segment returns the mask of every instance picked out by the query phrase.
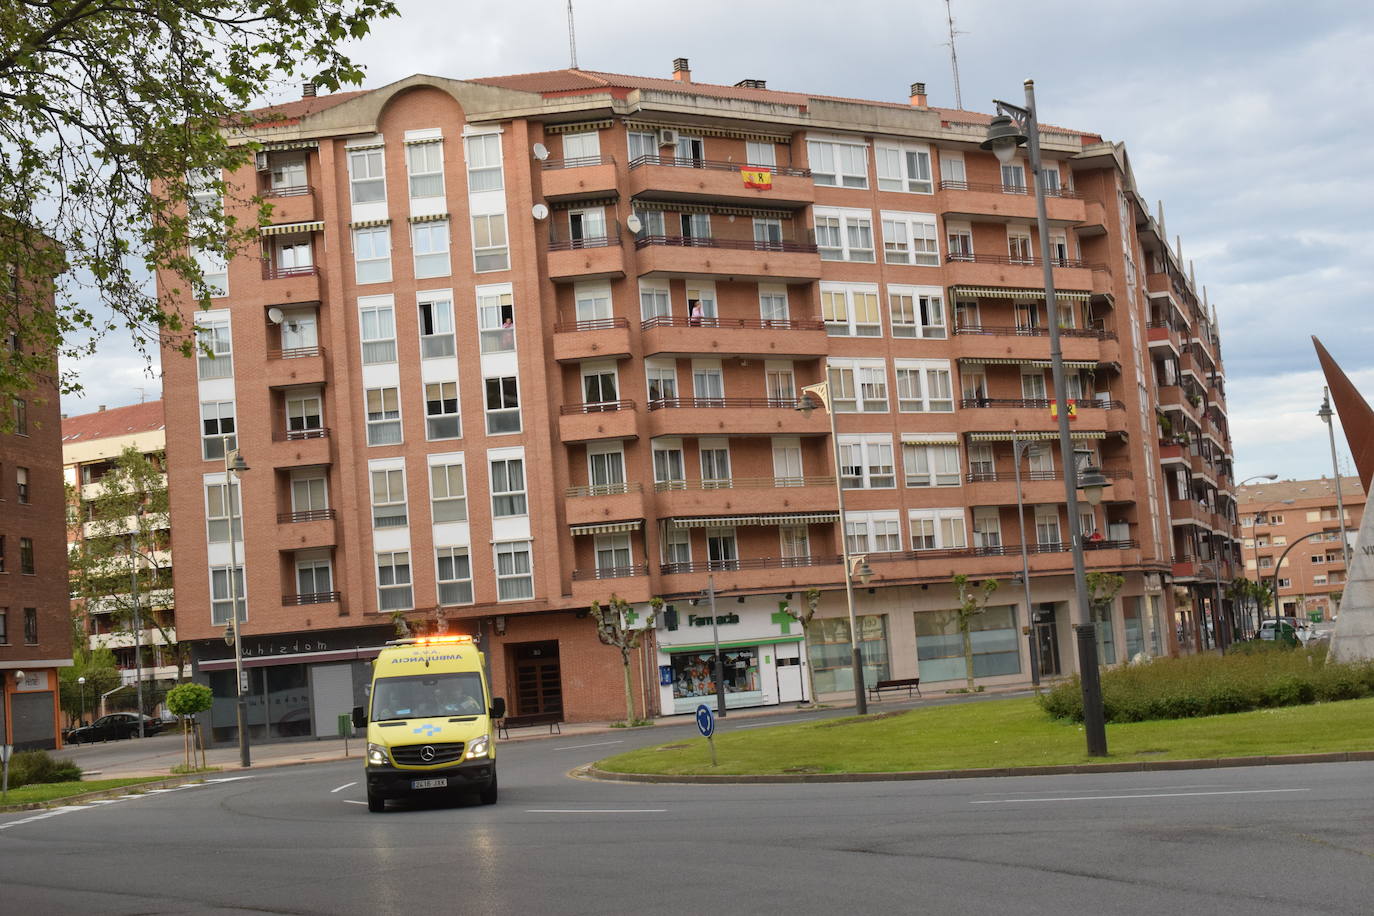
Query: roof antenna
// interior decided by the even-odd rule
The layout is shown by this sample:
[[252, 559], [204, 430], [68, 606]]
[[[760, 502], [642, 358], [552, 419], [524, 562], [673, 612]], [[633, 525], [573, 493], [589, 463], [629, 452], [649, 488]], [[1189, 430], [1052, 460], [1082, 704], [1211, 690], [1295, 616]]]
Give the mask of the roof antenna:
[[571, 69], [578, 69], [575, 34], [575, 30], [572, 0], [568, 0], [568, 25], [571, 63]]
[[960, 34], [967, 34], [955, 30], [952, 14], [952, 0], [945, 0], [947, 11], [947, 19], [949, 34], [948, 46], [950, 53], [956, 109], [963, 110], [961, 95], [960, 81], [955, 43], [955, 35]]

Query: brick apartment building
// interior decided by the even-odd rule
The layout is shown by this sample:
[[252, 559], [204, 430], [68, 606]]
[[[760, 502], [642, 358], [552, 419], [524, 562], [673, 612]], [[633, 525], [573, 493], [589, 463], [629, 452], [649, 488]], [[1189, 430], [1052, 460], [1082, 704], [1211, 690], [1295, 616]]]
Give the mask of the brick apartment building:
[[[1282, 615], [1303, 617], [1315, 621], [1331, 620], [1337, 613], [1345, 584], [1347, 568], [1340, 544], [1340, 523], [1334, 478], [1323, 477], [1309, 480], [1286, 480], [1243, 486], [1238, 489], [1240, 519], [1244, 535], [1245, 565], [1248, 578], [1255, 579], [1257, 570], [1268, 584], [1281, 557], [1278, 576], [1277, 601]], [[1361, 525], [1366, 497], [1358, 476], [1341, 477], [1341, 493], [1348, 541], [1352, 547]]]
[[[0, 741], [20, 749], [61, 747], [59, 669], [72, 666], [65, 536], [65, 503], [62, 480], [59, 403], [54, 373], [48, 372], [36, 388], [16, 395], [4, 407], [7, 423], [0, 423]], [[14, 350], [25, 345], [9, 321], [16, 308], [30, 308], [29, 301], [53, 302], [51, 284], [25, 277], [15, 270], [7, 272], [6, 287], [0, 294], [0, 344]]]
[[[254, 733], [269, 737], [325, 729], [362, 694], [369, 659], [403, 616], [414, 628], [475, 634], [489, 655], [494, 686], [518, 712], [558, 711], [573, 721], [617, 717], [624, 711], [618, 654], [598, 643], [586, 607], [615, 593], [640, 605], [656, 594], [670, 602], [636, 661], [636, 692], [649, 713], [682, 713], [709, 692], [710, 613], [696, 599], [713, 576], [731, 705], [801, 700], [810, 663], [820, 694], [851, 690], [840, 536], [870, 561], [875, 577], [855, 595], [869, 680], [918, 675], [929, 683], [964, 678], [950, 576], [998, 577], [1006, 586], [975, 627], [975, 674], [987, 685], [1028, 681], [1031, 666], [1022, 589], [1011, 438], [1033, 439], [1023, 467], [1035, 631], [1046, 676], [1071, 672], [1071, 567], [1049, 371], [1048, 321], [1062, 325], [1080, 461], [1101, 466], [1112, 483], [1099, 510], [1082, 505], [1090, 569], [1123, 572], [1127, 582], [1100, 630], [1104, 662], [1177, 651], [1176, 632], [1194, 641], [1210, 590], [1176, 609], [1171, 581], [1192, 587], [1221, 560], [1228, 580], [1237, 546], [1217, 327], [1186, 263], [1137, 193], [1124, 147], [1087, 132], [1044, 128], [1058, 315], [1047, 316], [1026, 160], [1004, 167], [980, 148], [990, 116], [930, 107], [920, 84], [899, 104], [694, 82], [683, 59], [668, 80], [569, 70], [465, 81], [417, 75], [376, 90], [303, 98], [262, 115], [256, 164], [225, 180], [276, 205], [258, 256], [206, 267], [225, 294], [194, 317], [206, 352], [191, 361], [167, 354], [167, 419], [180, 636], [194, 642], [198, 670], [224, 699], [233, 688], [226, 642], [230, 548], [221, 434], [233, 433], [250, 470], [241, 475], [246, 647]], [[794, 411], [798, 391], [828, 376], [836, 395], [847, 517], [838, 522], [827, 416]], [[812, 588], [821, 594], [807, 638], [779, 604], [799, 604]], [[214, 716], [217, 737], [232, 735], [232, 709], [223, 698]]]

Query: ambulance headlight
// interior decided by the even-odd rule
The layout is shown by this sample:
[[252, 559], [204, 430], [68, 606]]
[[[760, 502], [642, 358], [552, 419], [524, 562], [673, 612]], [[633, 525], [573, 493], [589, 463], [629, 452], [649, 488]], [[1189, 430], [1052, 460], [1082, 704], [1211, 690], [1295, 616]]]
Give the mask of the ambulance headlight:
[[468, 747], [465, 756], [466, 759], [473, 759], [488, 757], [490, 739], [488, 735], [482, 735], [471, 742]]
[[367, 764], [380, 766], [387, 765], [389, 761], [386, 747], [378, 744], [368, 743], [366, 755]]

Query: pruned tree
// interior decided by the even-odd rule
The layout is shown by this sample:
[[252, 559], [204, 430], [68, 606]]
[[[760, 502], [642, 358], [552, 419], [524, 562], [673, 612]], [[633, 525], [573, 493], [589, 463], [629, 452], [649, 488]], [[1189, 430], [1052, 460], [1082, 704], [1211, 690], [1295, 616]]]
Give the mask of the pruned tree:
[[809, 647], [809, 625], [816, 613], [821, 596], [820, 590], [813, 588], [806, 591], [803, 596], [805, 603], [804, 607], [794, 607], [789, 600], [784, 607], [785, 612], [801, 625], [803, 637], [803, 658], [807, 675], [808, 695], [812, 704], [817, 704], [813, 667], [810, 662]]
[[966, 574], [957, 574], [951, 579], [958, 595], [959, 607], [955, 610], [965, 658], [967, 687], [970, 691], [976, 690], [971, 633], [971, 624], [974, 617], [984, 612], [991, 597], [1000, 586], [997, 579], [985, 579], [980, 586], [975, 587]]
[[[113, 653], [104, 648], [90, 649], [83, 630], [77, 626], [74, 630], [72, 652], [73, 662], [72, 666], [60, 668], [58, 673], [61, 709], [67, 716], [69, 721], [83, 721], [83, 716], [95, 710], [101, 696], [120, 686], [121, 678]], [[83, 677], [86, 683], [79, 683]]]
[[[340, 50], [343, 43], [366, 35], [373, 21], [397, 14], [393, 0], [5, 0], [0, 5], [0, 215], [0, 264], [28, 281], [66, 273], [56, 286], [57, 308], [44, 308], [44, 291], [20, 282], [17, 296], [0, 299], [0, 329], [17, 334], [24, 347], [0, 347], [0, 404], [54, 372], [56, 354], [74, 358], [94, 352], [103, 333], [125, 328], [149, 365], [160, 341], [173, 341], [188, 355], [195, 349], [176, 305], [188, 297], [208, 302], [204, 265], [224, 262], [248, 243], [271, 209], [255, 195], [227, 207], [220, 175], [249, 161], [256, 149], [233, 141], [233, 133], [248, 122], [245, 110], [289, 79], [307, 79], [329, 91], [361, 80], [362, 69]], [[157, 268], [173, 271], [180, 279], [151, 293], [147, 275]], [[80, 387], [70, 375], [62, 380], [67, 391]]]
[[183, 728], [185, 766], [188, 771], [194, 769], [193, 760], [194, 752], [199, 748], [201, 755], [201, 769], [205, 768], [204, 745], [195, 716], [211, 708], [213, 704], [213, 695], [211, 689], [207, 686], [195, 683], [185, 683], [176, 686], [167, 693], [166, 700], [168, 711], [180, 718]]
[[[638, 720], [635, 714], [631, 673], [631, 651], [639, 647], [644, 633], [653, 627], [656, 616], [663, 606], [663, 599], [656, 597], [649, 601], [650, 608], [641, 625], [639, 614], [630, 602], [612, 594], [605, 609], [595, 600], [590, 606], [590, 612], [596, 623], [598, 639], [604, 644], [620, 650], [624, 674], [626, 709], [626, 727], [634, 725]], [[646, 708], [645, 719], [649, 715]]]

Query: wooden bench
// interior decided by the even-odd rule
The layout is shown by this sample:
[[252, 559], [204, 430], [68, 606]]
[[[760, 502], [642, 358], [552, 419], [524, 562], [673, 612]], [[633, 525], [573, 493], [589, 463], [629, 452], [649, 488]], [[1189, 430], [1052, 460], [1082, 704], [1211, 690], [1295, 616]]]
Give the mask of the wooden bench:
[[561, 713], [538, 713], [540, 714], [517, 715], [509, 715], [497, 720], [498, 738], [509, 738], [509, 729], [545, 725], [549, 725], [549, 734], [561, 734]]
[[867, 689], [871, 699], [880, 699], [883, 691], [892, 690], [906, 690], [909, 699], [914, 689], [916, 696], [922, 696], [919, 688], [920, 678], [915, 678], [882, 680]]

